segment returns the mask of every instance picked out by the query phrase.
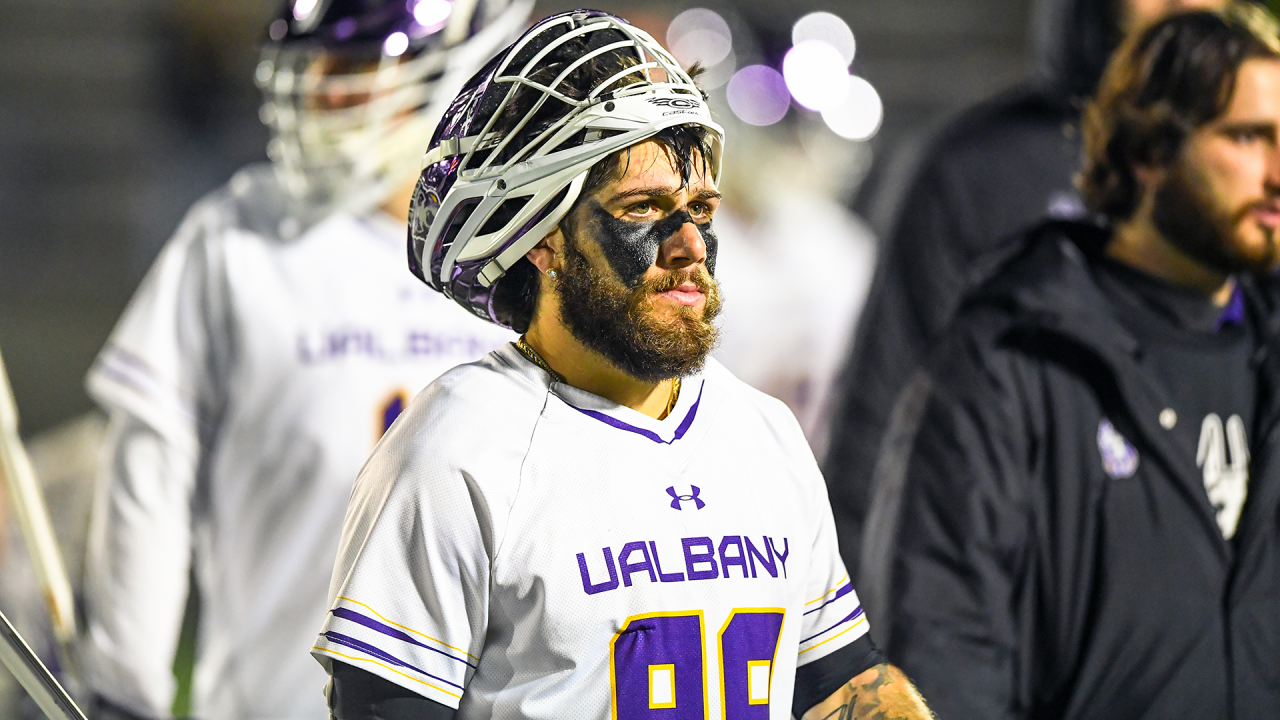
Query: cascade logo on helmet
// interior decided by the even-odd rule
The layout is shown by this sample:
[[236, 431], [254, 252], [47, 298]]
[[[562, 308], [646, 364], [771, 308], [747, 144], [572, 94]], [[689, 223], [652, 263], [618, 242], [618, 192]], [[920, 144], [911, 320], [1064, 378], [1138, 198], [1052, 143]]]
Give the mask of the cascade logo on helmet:
[[651, 104], [667, 107], [689, 109], [702, 107], [699, 101], [689, 98], [653, 97], [646, 101]]

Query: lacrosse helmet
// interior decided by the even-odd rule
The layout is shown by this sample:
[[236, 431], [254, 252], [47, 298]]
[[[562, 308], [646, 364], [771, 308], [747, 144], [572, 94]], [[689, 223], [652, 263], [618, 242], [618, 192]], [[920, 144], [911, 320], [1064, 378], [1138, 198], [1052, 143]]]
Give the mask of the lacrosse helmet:
[[[591, 167], [611, 155], [679, 124], [705, 127], [709, 157], [703, 159], [713, 180], [718, 180], [724, 132], [712, 119], [703, 93], [675, 59], [646, 33], [615, 16], [598, 11], [580, 10], [550, 16], [534, 26], [472, 78], [450, 105], [422, 161], [422, 171], [412, 199], [409, 227], [409, 263], [415, 275], [480, 317], [506, 327], [512, 326], [493, 307], [501, 277], [564, 218], [577, 199]], [[612, 58], [607, 71], [592, 73], [590, 62]], [[589, 89], [569, 82], [585, 73], [591, 81]]]
[[374, 207], [418, 173], [418, 160], [447, 104], [474, 72], [525, 28], [533, 0], [289, 0], [271, 25], [254, 78], [265, 97], [259, 116], [272, 133], [267, 152], [287, 193], [308, 208], [340, 206], [359, 211]]

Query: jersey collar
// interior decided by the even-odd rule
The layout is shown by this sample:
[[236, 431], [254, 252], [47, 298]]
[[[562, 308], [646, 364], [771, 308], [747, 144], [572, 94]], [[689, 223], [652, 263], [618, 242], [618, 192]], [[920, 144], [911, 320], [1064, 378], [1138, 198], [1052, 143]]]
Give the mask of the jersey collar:
[[672, 411], [663, 419], [659, 420], [584, 390], [562, 383], [552, 383], [550, 390], [571, 408], [586, 417], [622, 432], [634, 434], [660, 444], [672, 444], [684, 437], [696, 421], [702, 401], [705, 378], [699, 373], [682, 378], [680, 394]]

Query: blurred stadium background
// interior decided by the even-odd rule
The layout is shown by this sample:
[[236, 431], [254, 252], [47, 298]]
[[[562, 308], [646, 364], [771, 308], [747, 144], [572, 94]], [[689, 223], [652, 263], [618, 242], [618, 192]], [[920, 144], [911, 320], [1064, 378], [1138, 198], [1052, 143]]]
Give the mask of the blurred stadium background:
[[[241, 163], [264, 158], [266, 132], [257, 120], [258, 93], [251, 80], [260, 36], [277, 3], [269, 0], [0, 0], [0, 301], [0, 340], [21, 409], [24, 435], [38, 433], [90, 409], [81, 379], [143, 273], [190, 203], [226, 179]], [[846, 21], [857, 43], [851, 72], [869, 82], [884, 103], [880, 131], [867, 141], [845, 141], [824, 127], [819, 115], [782, 96], [781, 110], [789, 115], [776, 132], [805, 133], [849, 161], [830, 189], [876, 226], [885, 220], [876, 199], [901, 179], [922, 134], [947, 114], [1016, 81], [1028, 71], [1028, 32], [1033, 0], [863, 0], [833, 4], [805, 0], [756, 0], [726, 4], [696, 4], [717, 12], [733, 39], [715, 75], [756, 64], [780, 68], [796, 21], [815, 10], [833, 13]], [[594, 6], [622, 14], [664, 39], [669, 21], [696, 3], [595, 1]], [[685, 22], [684, 45], [722, 53], [725, 37], [695, 14]], [[778, 112], [777, 100], [764, 93], [754, 120], [762, 123]], [[758, 183], [785, 185], [785, 169], [763, 168]], [[544, 15], [575, 6], [562, 0], [539, 1], [535, 14]], [[744, 137], [731, 137], [730, 157], [750, 150]]]
[[[73, 577], [79, 571], [88, 506], [85, 487], [103, 425], [82, 389], [82, 378], [138, 282], [190, 204], [247, 162], [265, 160], [266, 131], [257, 118], [260, 96], [252, 81], [259, 43], [277, 0], [0, 0], [0, 339], [37, 469], [41, 474]], [[725, 165], [742, 214], [751, 220], [750, 206], [799, 187], [851, 209], [879, 236], [929, 132], [958, 110], [1033, 73], [1030, 38], [1046, 0], [740, 0], [736, 2], [620, 2], [597, 0], [586, 4], [623, 15], [668, 44], [683, 62], [703, 60], [714, 106], [731, 133]], [[0, 610], [34, 594], [33, 577], [10, 566], [0, 589]], [[0, 566], [21, 547], [13, 527], [0, 534]], [[535, 17], [576, 7], [564, 0], [538, 0]], [[872, 252], [866, 252], [861, 276], [851, 267], [848, 285], [866, 288]], [[175, 670], [183, 682], [190, 677], [190, 633]], [[0, 717], [5, 715], [14, 687], [0, 670]], [[41, 631], [28, 606], [20, 628], [37, 638]], [[174, 711], [186, 714], [185, 692]]]

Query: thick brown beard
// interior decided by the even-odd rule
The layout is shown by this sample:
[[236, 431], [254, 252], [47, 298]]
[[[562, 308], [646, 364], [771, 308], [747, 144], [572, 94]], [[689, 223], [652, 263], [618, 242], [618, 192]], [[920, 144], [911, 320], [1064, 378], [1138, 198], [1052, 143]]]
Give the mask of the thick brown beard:
[[[564, 264], [557, 283], [561, 320], [577, 339], [632, 377], [648, 382], [686, 376], [700, 370], [718, 341], [719, 333], [713, 322], [722, 307], [716, 282], [701, 264], [673, 271], [629, 289], [616, 277], [608, 264], [596, 268], [577, 245], [577, 239], [566, 233]], [[658, 295], [687, 282], [694, 283], [706, 296], [704, 308], [680, 307], [672, 321], [657, 318], [655, 301]]]
[[1249, 253], [1236, 242], [1236, 235], [1259, 203], [1248, 203], [1234, 211], [1221, 206], [1209, 190], [1209, 180], [1184, 160], [1174, 164], [1156, 192], [1152, 220], [1156, 228], [1171, 244], [1200, 264], [1224, 274], [1243, 272], [1268, 272], [1279, 260], [1273, 238], [1268, 236], [1263, 256]]

